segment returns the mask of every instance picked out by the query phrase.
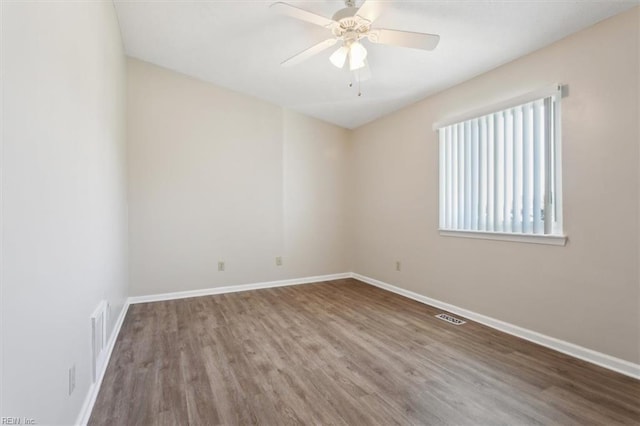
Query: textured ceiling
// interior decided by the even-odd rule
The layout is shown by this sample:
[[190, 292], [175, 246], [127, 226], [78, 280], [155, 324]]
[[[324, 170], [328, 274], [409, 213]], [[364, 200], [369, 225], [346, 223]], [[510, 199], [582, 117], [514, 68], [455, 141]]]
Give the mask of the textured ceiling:
[[[335, 48], [327, 50], [300, 65], [284, 68], [278, 64], [292, 55], [329, 37], [329, 30], [273, 13], [269, 8], [271, 1], [124, 1], [116, 0], [115, 4], [127, 54], [137, 58], [349, 128], [357, 127], [443, 89], [454, 85], [549, 44], [579, 30], [637, 5], [638, 1], [597, 1], [523, 0], [501, 1], [480, 0], [466, 1], [385, 1], [384, 12], [373, 26], [439, 34], [441, 38], [439, 46], [432, 52], [376, 45], [363, 41], [369, 52], [368, 58], [373, 76], [362, 84], [362, 97], [357, 97], [357, 89], [348, 87], [351, 75], [330, 65], [328, 58]], [[345, 5], [341, 1], [318, 0], [314, 1], [289, 1], [294, 5], [328, 17]]]

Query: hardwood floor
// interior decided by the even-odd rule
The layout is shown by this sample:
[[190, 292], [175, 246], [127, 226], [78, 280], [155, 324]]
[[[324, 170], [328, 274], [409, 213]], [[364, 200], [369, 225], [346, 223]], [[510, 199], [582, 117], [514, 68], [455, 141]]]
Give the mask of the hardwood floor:
[[640, 382], [472, 322], [456, 327], [433, 317], [442, 311], [351, 279], [322, 283], [135, 305], [131, 305], [118, 339], [90, 420], [90, 425], [134, 425], [339, 424], [360, 425], [425, 424], [432, 425], [593, 425], [640, 424]]

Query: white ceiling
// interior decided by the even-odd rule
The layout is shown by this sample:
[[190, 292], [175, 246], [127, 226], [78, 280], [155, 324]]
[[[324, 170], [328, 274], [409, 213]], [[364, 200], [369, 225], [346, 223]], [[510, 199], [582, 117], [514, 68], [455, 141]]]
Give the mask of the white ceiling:
[[[220, 1], [166, 1], [114, 0], [127, 54], [143, 60], [349, 128], [354, 128], [549, 44], [579, 30], [637, 5], [637, 0], [622, 1], [614, 0], [522, 0], [386, 1], [384, 12], [373, 26], [439, 34], [441, 38], [439, 46], [431, 52], [372, 44], [365, 40], [373, 78], [362, 84], [363, 97], [357, 97], [357, 90], [348, 88], [349, 74], [332, 66], [327, 58], [336, 48], [327, 50], [303, 63], [289, 68], [280, 67], [280, 62], [329, 36], [329, 30], [273, 13], [268, 7], [273, 1], [250, 0]], [[333, 0], [295, 1], [289, 3], [328, 17], [344, 6], [344, 2]]]

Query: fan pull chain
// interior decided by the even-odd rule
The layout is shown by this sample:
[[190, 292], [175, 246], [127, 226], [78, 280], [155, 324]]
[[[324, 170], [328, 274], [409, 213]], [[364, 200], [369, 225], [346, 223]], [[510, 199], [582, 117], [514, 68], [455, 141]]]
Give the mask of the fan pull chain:
[[[357, 96], [360, 97], [362, 96], [361, 87], [361, 83], [360, 78], [357, 78], [358, 88], [358, 92]], [[353, 81], [350, 81], [348, 85], [349, 88], [353, 88]], [[355, 73], [354, 71], [354, 75], [355, 77]]]

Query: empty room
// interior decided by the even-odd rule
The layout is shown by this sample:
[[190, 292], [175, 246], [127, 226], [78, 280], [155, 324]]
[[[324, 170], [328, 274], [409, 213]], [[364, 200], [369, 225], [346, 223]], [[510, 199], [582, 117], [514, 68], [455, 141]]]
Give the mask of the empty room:
[[198, 1], [176, 0], [0, 0], [0, 127], [0, 424], [5, 425], [582, 425], [640, 425], [640, 3], [636, 0], [479, 0], [465, 1], [291, 0]]

